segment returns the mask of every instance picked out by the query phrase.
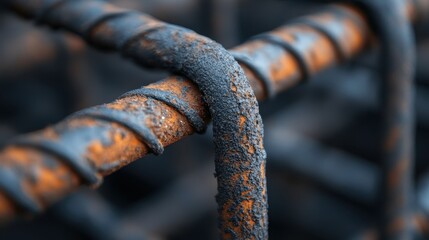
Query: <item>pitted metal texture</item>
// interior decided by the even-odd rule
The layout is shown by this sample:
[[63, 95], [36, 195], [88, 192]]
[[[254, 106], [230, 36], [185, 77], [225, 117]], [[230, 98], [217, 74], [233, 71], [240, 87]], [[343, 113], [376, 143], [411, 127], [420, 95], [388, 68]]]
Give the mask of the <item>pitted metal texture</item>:
[[[100, 1], [31, 1], [21, 3], [34, 10], [30, 15], [37, 18], [38, 23], [45, 23], [57, 28], [64, 28], [80, 35], [94, 45], [105, 49], [118, 50], [126, 57], [145, 67], [162, 68], [189, 78], [198, 85], [213, 119], [213, 128], [216, 153], [216, 176], [218, 180], [218, 194], [216, 198], [219, 206], [221, 236], [225, 239], [267, 239], [267, 204], [265, 174], [265, 160], [266, 156], [263, 146], [263, 126], [255, 96], [241, 68], [231, 55], [219, 44], [190, 30], [161, 22], [147, 15], [125, 10]], [[120, 112], [102, 106], [79, 113], [80, 117], [95, 118], [118, 123], [136, 132], [155, 154], [162, 153], [163, 146], [148, 129], [132, 122]], [[19, 2], [10, 5], [19, 7]]]

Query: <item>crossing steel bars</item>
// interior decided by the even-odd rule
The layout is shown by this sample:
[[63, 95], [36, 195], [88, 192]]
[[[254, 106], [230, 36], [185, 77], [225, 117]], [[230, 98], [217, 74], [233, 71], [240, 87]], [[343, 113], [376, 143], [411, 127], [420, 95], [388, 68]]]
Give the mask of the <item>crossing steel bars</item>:
[[[305, 23], [296, 23], [282, 27], [270, 33], [274, 37], [254, 39], [234, 49], [236, 58], [241, 64], [258, 98], [263, 99], [295, 85], [312, 74], [358, 54], [365, 48], [371, 37], [367, 23], [361, 12], [355, 8], [344, 5], [336, 5], [318, 14], [307, 17], [312, 21], [318, 21], [325, 31], [321, 31]], [[148, 153], [148, 147], [141, 143], [133, 133], [122, 126], [88, 118], [89, 119], [71, 119], [46, 129], [34, 136], [65, 143], [64, 147], [80, 151], [100, 175], [104, 176]], [[45, 206], [72, 190], [82, 183], [71, 168], [57, 160], [58, 156], [50, 155], [43, 156], [38, 150], [10, 145], [0, 153], [2, 167], [23, 173], [24, 178], [17, 181], [33, 199], [37, 199]], [[159, 138], [162, 145], [167, 146], [194, 132], [193, 128], [184, 115], [161, 101], [145, 97], [127, 96], [105, 106], [139, 117], [144, 117], [146, 125]], [[209, 120], [208, 112], [195, 85], [188, 80], [178, 77], [171, 77], [157, 83], [149, 85], [147, 88], [155, 89], [179, 96], [191, 109], [199, 114], [206, 124]], [[4, 193], [0, 193], [0, 217], [12, 217], [19, 209]], [[418, 18], [417, 12], [422, 12], [423, 8], [417, 8], [415, 3], [408, 2], [408, 18]], [[24, 15], [31, 16], [33, 10], [15, 1], [15, 10]], [[151, 111], [140, 112], [135, 108], [143, 108]], [[92, 31], [103, 31], [102, 25]], [[341, 50], [343, 57], [338, 54]]]

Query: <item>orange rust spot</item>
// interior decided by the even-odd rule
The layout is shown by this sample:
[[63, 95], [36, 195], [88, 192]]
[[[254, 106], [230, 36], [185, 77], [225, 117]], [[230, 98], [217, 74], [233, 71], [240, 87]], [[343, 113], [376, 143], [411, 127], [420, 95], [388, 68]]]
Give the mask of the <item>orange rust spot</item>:
[[[271, 33], [290, 43], [304, 53], [306, 59], [312, 71], [317, 72], [339, 61], [335, 48], [328, 38], [319, 32], [305, 25], [297, 24], [279, 28]], [[369, 29], [368, 25], [363, 15], [356, 8], [344, 5], [339, 5], [338, 8], [343, 11], [346, 11], [357, 19], [357, 23], [348, 18], [341, 22], [330, 13], [322, 13], [318, 15], [309, 16], [310, 18], [322, 23], [334, 21], [338, 24], [342, 24], [343, 34], [339, 37], [345, 49], [348, 56], [353, 56], [362, 50], [369, 38], [367, 30]], [[285, 89], [296, 84], [299, 79], [299, 67], [296, 60], [288, 53], [272, 62], [277, 64], [271, 64], [271, 77], [275, 83], [277, 89]], [[303, 39], [306, 41], [311, 41], [311, 44], [299, 42]], [[263, 47], [259, 45], [259, 49], [253, 51], [264, 51]], [[242, 49], [247, 50], [245, 47], [236, 49]]]
[[[245, 200], [240, 204], [244, 210], [244, 212], [251, 213], [253, 208], [254, 202], [254, 200], [252, 200], [248, 199], [250, 200]], [[255, 223], [255, 221], [249, 216], [247, 216], [246, 223], [252, 228], [254, 227]]]
[[242, 139], [241, 145], [242, 144], [243, 145], [247, 144], [248, 140], [248, 139], [247, 135], [244, 135]]
[[313, 35], [315, 37], [314, 43], [309, 45], [307, 49], [305, 50], [306, 54], [306, 58], [311, 67], [313, 72], [317, 72], [329, 66], [334, 64], [337, 60], [336, 50], [332, 43], [326, 36], [322, 35], [315, 30], [310, 28], [305, 27], [303, 28], [307, 28], [306, 32]]
[[[303, 52], [306, 60], [310, 67], [313, 72], [316, 72], [336, 62], [337, 58], [335, 48], [328, 38], [316, 30], [306, 25], [302, 24], [294, 24], [296, 25], [287, 26], [279, 29], [274, 32], [274, 34], [291, 43], [302, 52]], [[294, 72], [298, 72], [298, 68], [296, 68]], [[311, 44], [307, 42], [311, 40]]]
[[[74, 172], [67, 166], [53, 156], [42, 156], [40, 152], [29, 148], [8, 147], [0, 154], [1, 163], [6, 167], [21, 174], [21, 185], [30, 197], [34, 199], [43, 206], [56, 200], [79, 185], [80, 181]], [[58, 163], [54, 166], [49, 166], [46, 161]]]
[[38, 152], [33, 156], [29, 157], [29, 152], [35, 151], [31, 149], [22, 148], [18, 147], [9, 147], [4, 150], [4, 151], [1, 156], [4, 156], [1, 163], [9, 166], [18, 165], [26, 166], [31, 164], [34, 158], [37, 162], [38, 161], [40, 160]]
[[361, 52], [363, 47], [366, 45], [366, 41], [365, 37], [363, 33], [352, 21], [347, 20], [344, 22], [345, 26], [345, 33], [342, 39], [340, 40], [343, 42], [343, 46], [346, 46], [347, 53], [349, 57], [355, 55], [360, 52]]
[[[92, 153], [100, 153], [104, 151], [104, 149], [102, 143], [99, 141], [94, 141], [94, 143], [88, 147], [89, 152]], [[115, 137], [114, 138], [115, 140]]]
[[113, 124], [114, 128], [109, 133], [109, 137], [112, 142], [108, 145], [104, 145], [99, 141], [95, 141], [89, 145], [85, 158], [89, 160], [102, 175], [107, 175], [143, 156], [148, 153], [147, 147], [140, 142], [135, 135], [117, 124]]
[[[75, 174], [69, 174], [73, 171], [67, 166], [61, 164], [55, 169], [49, 169], [39, 164], [39, 166], [34, 166], [36, 174], [36, 181], [23, 181], [22, 184], [26, 192], [30, 193], [30, 195], [38, 199], [42, 206], [46, 206], [60, 198], [64, 195], [69, 191], [65, 186], [76, 186], [80, 184], [80, 182]], [[54, 194], [47, 194], [49, 193], [56, 193]]]
[[346, 18], [344, 22], [345, 27], [344, 25], [343, 29], [345, 30], [347, 36], [341, 39], [344, 41], [344, 46], [347, 46], [349, 50], [350, 56], [356, 55], [364, 49], [368, 44], [368, 43], [373, 41], [373, 35], [371, 35], [371, 29], [368, 21], [365, 14], [357, 7], [353, 5], [347, 4], [336, 4], [335, 7], [341, 10], [346, 12], [346, 14], [353, 16], [354, 20], [353, 22], [351, 18]]
[[[260, 171], [261, 179], [265, 180], [262, 182], [265, 182], [266, 176], [266, 167], [264, 163], [262, 163], [260, 167]], [[262, 196], [266, 196], [267, 192], [265, 191], [267, 190], [266, 187], [263, 187], [263, 189]]]
[[[228, 201], [223, 207], [221, 217], [222, 218], [226, 220], [226, 223], [228, 228], [233, 230], [234, 232], [240, 236], [242, 233], [241, 227], [239, 226], [234, 225], [232, 221], [228, 221], [228, 219], [232, 219], [234, 217], [235, 213], [230, 211], [232, 210], [230, 209], [233, 205], [233, 203], [232, 201]], [[225, 233], [224, 236], [225, 239], [231, 239], [232, 237], [233, 236], [229, 233]]]
[[[231, 212], [226, 210], [231, 207], [226, 207], [223, 209], [228, 219], [237, 214], [239, 218], [243, 220], [242, 224], [246, 225], [246, 228], [254, 228], [255, 222], [251, 216], [252, 211], [255, 200], [247, 199], [240, 202], [238, 208]], [[245, 171], [240, 174], [235, 174], [231, 179], [231, 185], [241, 184], [245, 189], [247, 186], [251, 190], [251, 184], [249, 181], [249, 177], [250, 171]], [[231, 226], [237, 233], [241, 233], [241, 229], [236, 226]], [[245, 197], [251, 192], [250, 191], [245, 191], [241, 193], [241, 196]], [[227, 206], [232, 206], [230, 202]]]
[[245, 148], [250, 154], [254, 154], [256, 150], [252, 143], [248, 141], [248, 139], [247, 135], [244, 135], [241, 140], [240, 142], [241, 146]]
[[[248, 176], [250, 173], [250, 171], [245, 171], [239, 174], [234, 174], [230, 179], [230, 185], [243, 184], [247, 186], [249, 185], [249, 180]], [[238, 164], [237, 163], [235, 167], [238, 168]]]
[[[268, 63], [267, 70], [268, 75], [273, 82], [275, 92], [277, 92], [288, 87], [293, 85], [299, 81], [299, 72], [297, 68], [297, 62], [289, 53], [282, 51], [280, 47], [269, 44], [261, 40], [254, 40], [233, 49], [249, 56], [256, 62]], [[252, 71], [243, 64], [242, 67], [258, 99], [263, 99], [266, 97], [263, 85], [260, 79], [258, 79]]]
[[[235, 225], [232, 221], [227, 221], [225, 226], [235, 232], [238, 237], [243, 236], [242, 228], [246, 228], [249, 229], [253, 229], [255, 225], [255, 222], [251, 216], [251, 212], [252, 212], [254, 201], [249, 199], [241, 202], [236, 209], [230, 209], [233, 205], [233, 201], [228, 201], [224, 206], [221, 212], [222, 212], [221, 217], [225, 219], [231, 219], [235, 216], [242, 220], [239, 225]], [[230, 240], [233, 236], [229, 233], [225, 233], [223, 237]]]
[[[270, 68], [270, 77], [273, 81], [277, 89], [282, 89], [292, 85], [296, 82], [294, 81], [285, 81], [285, 79], [298, 79], [298, 74], [301, 74], [301, 72], [296, 70], [300, 68], [298, 66], [298, 62], [290, 53], [286, 52], [285, 51], [277, 61], [277, 64], [272, 64]], [[301, 77], [299, 78], [302, 78], [302, 74]]]
[[241, 130], [243, 128], [245, 123], [247, 119], [245, 116], [241, 115], [240, 115], [239, 119], [240, 123], [239, 124]]
[[157, 82], [149, 85], [145, 88], [150, 88], [170, 92], [178, 96], [190, 106], [191, 108], [196, 110], [200, 116], [208, 122], [209, 115], [205, 104], [203, 100], [202, 95], [198, 88], [192, 81], [175, 76], [171, 76], [165, 80]]
[[148, 127], [152, 129], [152, 130], [159, 139], [161, 143], [165, 146], [175, 142], [186, 136], [191, 134], [195, 132], [185, 116], [181, 114], [173, 108], [167, 105], [160, 101], [154, 100], [153, 113], [147, 117], [145, 122]]

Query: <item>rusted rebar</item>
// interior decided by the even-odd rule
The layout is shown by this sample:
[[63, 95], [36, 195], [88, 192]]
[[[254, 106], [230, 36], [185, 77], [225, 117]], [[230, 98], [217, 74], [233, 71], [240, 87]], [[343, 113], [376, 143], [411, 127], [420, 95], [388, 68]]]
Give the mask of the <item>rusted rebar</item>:
[[[190, 30], [161, 22], [147, 15], [98, 1], [71, 1], [59, 0], [44, 2], [11, 2], [10, 7], [33, 9], [31, 13], [38, 23], [45, 23], [77, 33], [97, 47], [118, 51], [138, 64], [146, 67], [161, 68], [178, 73], [191, 79], [198, 87], [213, 119], [213, 129], [216, 154], [215, 163], [218, 182], [218, 193], [216, 197], [219, 206], [220, 226], [222, 239], [266, 239], [268, 235], [267, 228], [268, 222], [265, 171], [265, 160], [266, 156], [263, 146], [263, 128], [258, 105], [250, 85], [239, 65], [227, 51], [217, 43]], [[142, 118], [132, 118], [125, 112], [105, 105], [87, 109], [74, 114], [69, 118], [98, 120], [122, 126], [130, 131], [155, 154], [160, 154], [164, 151], [161, 141], [145, 123]], [[75, 152], [56, 141], [33, 138], [22, 138], [15, 141], [13, 145], [35, 149], [44, 154], [58, 155], [62, 161], [73, 169], [81, 180], [90, 185], [98, 184], [99, 178], [98, 173], [85, 161], [84, 152]], [[122, 98], [137, 97], [162, 102], [183, 115], [197, 132], [205, 131], [204, 120], [183, 101], [172, 93], [155, 89], [143, 88], [125, 94]], [[25, 190], [13, 185], [15, 178], [22, 178], [19, 173], [5, 172], [4, 177], [0, 177], [0, 187], [9, 192], [10, 196], [28, 210], [34, 211], [38, 209], [39, 202], [25, 195]], [[144, 115], [150, 108], [135, 108], [137, 114]]]
[[[139, 140], [137, 135], [125, 127], [118, 124], [88, 117], [89, 118], [71, 118], [31, 136], [53, 142], [76, 153], [89, 162], [98, 174], [104, 176], [149, 153], [148, 147]], [[296, 52], [300, 52], [311, 73], [315, 73], [342, 60], [338, 55], [338, 46], [342, 46], [344, 51], [348, 53], [346, 58], [354, 56], [363, 50], [371, 38], [366, 21], [361, 12], [354, 7], [337, 5], [309, 18], [318, 20], [325, 29], [335, 29], [336, 44], [322, 32], [303, 22], [291, 24], [280, 28], [271, 33], [292, 46]], [[36, 200], [44, 207], [76, 188], [82, 182], [73, 169], [59, 160], [59, 156], [47, 154], [31, 148], [10, 145], [0, 153], [2, 169], [9, 172], [18, 172], [22, 178], [13, 180], [18, 190], [21, 185], [27, 195]], [[258, 98], [263, 100], [269, 93], [267, 86], [271, 84], [272, 94], [282, 91], [300, 82], [304, 75], [300, 67], [296, 54], [292, 54], [285, 46], [274, 43], [268, 39], [254, 39], [234, 49], [243, 60], [242, 66]], [[143, 96], [127, 96], [102, 107], [119, 111], [131, 119], [140, 119], [148, 129], [152, 131], [162, 146], [167, 146], [196, 131], [185, 115], [164, 102]], [[209, 114], [198, 89], [191, 81], [178, 77], [171, 77], [146, 87], [168, 93], [169, 96], [175, 96], [187, 104], [190, 111], [196, 111], [206, 125], [209, 120]], [[11, 217], [20, 209], [1, 191], [0, 196], [0, 216], [4, 218]], [[28, 17], [34, 16], [33, 1], [10, 1], [16, 11]], [[96, 34], [108, 33], [108, 27], [100, 25], [90, 31]], [[416, 10], [410, 2], [409, 18], [413, 17]], [[266, 80], [264, 85], [262, 78]]]

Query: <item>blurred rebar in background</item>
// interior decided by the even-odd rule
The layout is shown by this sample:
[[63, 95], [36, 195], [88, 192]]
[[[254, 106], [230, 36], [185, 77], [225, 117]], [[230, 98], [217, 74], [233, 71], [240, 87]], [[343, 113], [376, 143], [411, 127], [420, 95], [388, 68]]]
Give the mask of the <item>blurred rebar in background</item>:
[[[429, 239], [429, 148], [429, 84], [427, 67], [429, 48], [426, 18], [429, 14], [429, 0], [377, 0], [375, 5], [365, 5], [368, 1], [336, 1], [173, 0], [86, 0], [48, 0], [44, 1], [0, 0], [0, 147], [0, 239], [215, 239], [219, 237], [218, 218], [229, 223], [220, 237], [237, 239], [252, 235], [256, 238], [266, 238], [263, 232], [264, 224], [264, 195], [268, 194], [269, 239]], [[213, 146], [211, 126], [204, 134], [184, 138], [204, 129], [214, 116], [215, 125], [219, 118], [211, 108], [223, 99], [212, 99], [191, 73], [181, 70], [187, 66], [200, 68], [205, 55], [197, 52], [201, 45], [212, 43], [173, 26], [170, 41], [163, 22], [148, 16], [191, 29], [218, 42], [228, 49], [243, 70], [257, 98], [264, 123], [264, 146], [267, 152], [266, 169], [263, 162], [230, 161], [241, 152], [230, 150], [220, 156]], [[225, 141], [231, 150], [238, 145], [256, 159], [263, 159], [262, 140], [255, 146], [246, 134], [236, 139], [222, 135], [216, 146]], [[223, 114], [225, 119], [240, 119], [238, 131], [256, 130], [244, 124], [250, 116]], [[114, 54], [105, 54], [106, 50], [118, 52], [141, 65], [159, 67], [153, 71], [141, 68]], [[204, 79], [220, 79], [231, 70], [231, 66], [221, 73], [203, 70]], [[232, 84], [226, 96], [242, 94], [243, 85]], [[97, 181], [108, 175], [97, 190], [79, 186]], [[169, 145], [161, 156], [145, 156], [151, 152], [158, 153]], [[218, 54], [220, 50], [215, 47], [205, 54]], [[231, 160], [216, 161], [216, 175], [220, 185], [216, 188], [215, 159]], [[226, 113], [232, 110], [232, 105], [221, 110]], [[175, 76], [159, 69], [169, 68]], [[176, 47], [185, 41], [188, 47]], [[218, 193], [219, 215], [215, 198]], [[224, 133], [227, 125], [218, 126]], [[266, 174], [267, 190], [263, 184]], [[213, 61], [212, 68], [220, 66]], [[255, 105], [253, 115], [259, 111]]]

